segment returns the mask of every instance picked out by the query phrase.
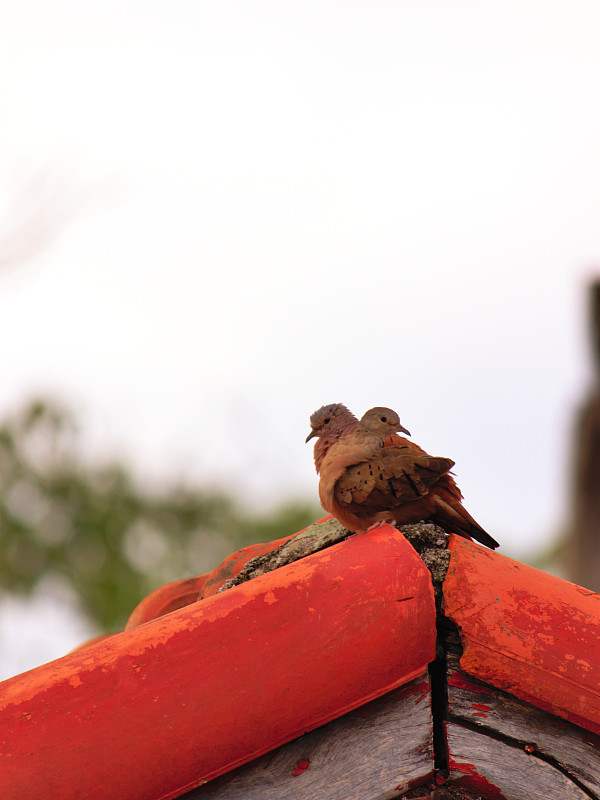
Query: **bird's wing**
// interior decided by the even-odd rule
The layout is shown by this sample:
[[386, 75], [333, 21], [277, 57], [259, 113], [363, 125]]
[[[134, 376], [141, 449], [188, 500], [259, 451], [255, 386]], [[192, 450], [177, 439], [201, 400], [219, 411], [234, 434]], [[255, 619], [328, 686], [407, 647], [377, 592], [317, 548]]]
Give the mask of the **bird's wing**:
[[351, 466], [347, 467], [335, 483], [334, 491], [335, 499], [340, 503], [347, 505], [352, 503], [379, 510], [390, 509], [418, 499], [429, 492], [430, 487], [455, 464], [451, 459], [417, 454], [411, 448], [390, 446], [383, 449], [373, 458]]

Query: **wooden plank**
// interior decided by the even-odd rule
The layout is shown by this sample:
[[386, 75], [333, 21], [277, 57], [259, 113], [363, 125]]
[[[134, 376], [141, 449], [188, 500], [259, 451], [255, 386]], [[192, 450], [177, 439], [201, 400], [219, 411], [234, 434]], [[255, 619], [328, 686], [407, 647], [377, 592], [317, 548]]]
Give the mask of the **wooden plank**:
[[303, 800], [383, 800], [396, 797], [411, 787], [426, 782], [433, 772], [432, 727], [429, 679], [425, 674], [416, 681], [291, 742], [237, 770], [185, 795], [185, 800], [208, 798], [215, 800]]
[[422, 675], [435, 653], [435, 607], [429, 571], [401, 533], [388, 525], [348, 540], [207, 599], [115, 636], [0, 684], [0, 798], [29, 800], [52, 796], [67, 800], [85, 797], [93, 786], [94, 800], [169, 800], [191, 789]]
[[596, 733], [600, 731], [600, 595], [540, 571], [456, 536], [450, 536], [451, 561], [443, 587], [445, 613], [458, 626], [464, 651], [459, 664], [463, 670], [479, 679]]
[[538, 758], [550, 760], [588, 789], [592, 793], [600, 797], [600, 737], [555, 716], [478, 681], [461, 672], [453, 671], [448, 677], [449, 717], [456, 722], [465, 721], [495, 735], [500, 735], [512, 741], [516, 747]]
[[489, 800], [563, 800], [590, 800], [590, 796], [557, 769], [524, 751], [472, 729], [465, 728], [451, 720], [447, 725], [448, 744], [450, 753], [450, 783], [477, 793]]

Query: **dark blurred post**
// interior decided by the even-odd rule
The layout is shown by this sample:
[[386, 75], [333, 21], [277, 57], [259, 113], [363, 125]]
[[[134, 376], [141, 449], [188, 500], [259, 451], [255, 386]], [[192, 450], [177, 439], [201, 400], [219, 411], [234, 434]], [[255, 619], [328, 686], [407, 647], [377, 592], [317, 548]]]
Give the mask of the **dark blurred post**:
[[590, 287], [590, 328], [595, 374], [595, 383], [586, 402], [578, 413], [575, 432], [573, 503], [571, 519], [570, 552], [570, 576], [573, 581], [595, 591], [600, 591], [600, 280], [596, 280]]

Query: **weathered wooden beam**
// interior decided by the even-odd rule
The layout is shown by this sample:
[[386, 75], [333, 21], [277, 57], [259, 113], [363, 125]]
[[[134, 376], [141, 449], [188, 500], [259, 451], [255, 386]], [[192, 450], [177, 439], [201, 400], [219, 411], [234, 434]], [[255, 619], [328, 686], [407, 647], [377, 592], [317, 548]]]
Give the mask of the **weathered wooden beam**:
[[502, 741], [464, 727], [451, 721], [447, 726], [450, 755], [450, 784], [463, 787], [489, 800], [590, 800], [590, 795], [546, 762], [531, 757], [527, 752], [511, 746]]
[[[475, 679], [460, 671], [454, 663], [448, 671], [448, 724], [449, 751], [454, 762], [452, 776], [468, 776], [479, 770], [485, 772], [498, 749], [493, 742], [498, 741], [520, 753], [509, 758], [515, 770], [504, 768], [502, 776], [495, 766], [486, 774], [489, 781], [501, 779], [496, 785], [508, 792], [507, 776], [514, 794], [515, 779], [520, 788], [519, 797], [537, 797], [543, 786], [556, 786], [556, 794], [547, 793], [545, 797], [580, 797], [582, 791], [590, 792], [586, 796], [600, 797], [600, 737]], [[485, 757], [481, 765], [477, 760], [483, 753]], [[564, 787], [569, 785], [569, 793], [562, 794]], [[469, 754], [469, 741], [473, 746]]]
[[254, 761], [185, 795], [185, 800], [206, 799], [217, 800], [344, 800], [355, 797], [364, 800], [381, 800], [395, 798], [412, 787], [428, 781], [433, 773], [432, 730], [429, 678], [426, 674], [409, 684], [361, 707], [318, 729], [301, 737]]

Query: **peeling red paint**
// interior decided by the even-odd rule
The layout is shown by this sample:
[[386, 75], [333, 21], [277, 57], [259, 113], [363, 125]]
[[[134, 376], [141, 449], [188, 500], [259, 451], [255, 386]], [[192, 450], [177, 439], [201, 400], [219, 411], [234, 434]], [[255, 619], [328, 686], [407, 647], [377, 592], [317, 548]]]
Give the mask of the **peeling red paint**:
[[417, 698], [416, 702], [419, 703], [427, 697], [429, 696], [430, 692], [430, 687], [431, 686], [427, 685], [422, 690], [418, 698]]
[[450, 536], [451, 561], [443, 589], [445, 612], [458, 626], [464, 651], [459, 663], [462, 669], [481, 680], [596, 733], [600, 730], [600, 595], [581, 591], [580, 587], [513, 560], [456, 536]]
[[298, 760], [298, 762], [294, 770], [293, 775], [295, 777], [303, 773], [309, 766], [309, 760], [305, 759]]
[[407, 784], [400, 784], [393, 788], [396, 791], [408, 791], [425, 786], [434, 786], [434, 775], [433, 771], [418, 778], [414, 778], [408, 781]]
[[487, 718], [488, 715], [486, 713], [482, 712], [473, 712], [473, 716], [485, 718]]
[[[450, 756], [449, 765], [451, 772], [451, 777], [447, 784], [452, 785], [456, 785], [466, 789], [480, 794], [488, 800], [506, 800], [505, 795], [493, 784], [489, 780], [479, 773], [474, 765], [467, 762], [456, 762]], [[463, 776], [455, 776], [455, 772], [463, 773]]]
[[428, 679], [427, 681], [415, 682], [406, 687], [402, 690], [407, 696], [411, 695], [420, 694], [420, 696], [417, 701], [418, 702], [422, 699], [429, 693], [430, 689], [430, 685]]
[[457, 671], [454, 671], [448, 675], [448, 683], [452, 686], [481, 694], [491, 694], [491, 688], [465, 674]]
[[488, 712], [493, 710], [494, 709], [490, 706], [482, 703], [472, 703], [472, 708], [476, 709], [479, 711], [483, 711]]

